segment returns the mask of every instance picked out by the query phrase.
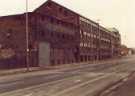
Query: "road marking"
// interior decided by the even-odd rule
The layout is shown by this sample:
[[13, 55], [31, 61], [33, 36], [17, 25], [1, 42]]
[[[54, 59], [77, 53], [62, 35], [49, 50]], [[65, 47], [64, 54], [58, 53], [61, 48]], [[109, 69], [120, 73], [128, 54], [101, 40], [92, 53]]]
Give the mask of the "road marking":
[[[34, 85], [34, 86], [31, 86], [23, 89], [18, 89], [18, 90], [15, 90], [10, 92], [2, 93], [2, 94], [0, 94], [0, 96], [11, 96], [12, 93], [12, 96], [14, 96], [14, 94], [18, 94], [18, 93], [24, 93], [24, 91], [30, 90], [30, 91], [34, 89], [37, 89], [44, 86], [48, 86], [49, 84], [55, 84], [55, 83], [59, 83], [66, 80], [70, 80], [71, 78], [76, 77], [76, 76], [65, 78], [56, 81], [48, 82], [49, 83], [39, 84], [39, 85]], [[103, 75], [97, 73], [97, 74], [95, 74], [96, 77], [99, 76], [98, 78], [101, 77]], [[91, 76], [93, 77], [94, 76], [94, 73], [93, 72], [90, 72], [88, 76], [90, 75]], [[28, 95], [29, 96], [29, 95], [32, 96], [33, 94], [32, 95], [28, 94], [22, 96], [27, 96]], [[77, 77], [79, 77], [85, 74], [78, 75]], [[91, 75], [90, 74], [91, 74]], [[107, 74], [106, 74], [107, 75]]]
[[34, 94], [30, 93], [25, 95], [23, 96], [32, 96]]
[[76, 83], [77, 81], [77, 83], [82, 81], [80, 80], [75, 80]]
[[56, 95], [51, 95], [54, 96], [59, 96], [74, 89], [78, 88], [84, 85], [86, 85], [90, 83], [92, 83], [96, 81], [104, 78], [110, 75], [104, 75], [102, 76], [101, 76], [92, 80], [88, 81], [84, 83], [79, 84], [70, 88], [64, 90], [55, 94]]

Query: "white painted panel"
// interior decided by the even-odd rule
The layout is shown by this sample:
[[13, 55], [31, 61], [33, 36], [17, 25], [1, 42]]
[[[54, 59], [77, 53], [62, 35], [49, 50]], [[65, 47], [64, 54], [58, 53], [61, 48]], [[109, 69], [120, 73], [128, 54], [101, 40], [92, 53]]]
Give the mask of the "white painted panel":
[[46, 66], [50, 64], [50, 44], [45, 42], [41, 42], [40, 44], [39, 42], [39, 65], [42, 66]]

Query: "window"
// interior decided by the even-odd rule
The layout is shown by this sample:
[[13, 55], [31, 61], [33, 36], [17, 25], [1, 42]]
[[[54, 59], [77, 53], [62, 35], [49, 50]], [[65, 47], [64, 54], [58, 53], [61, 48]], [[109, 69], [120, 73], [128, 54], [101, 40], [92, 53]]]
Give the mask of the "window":
[[29, 49], [33, 49], [33, 45], [31, 44], [29, 44]]
[[63, 34], [62, 36], [64, 40], [65, 36], [65, 35]]
[[62, 12], [62, 8], [59, 8], [59, 11]]
[[51, 23], [54, 23], [54, 19], [53, 18], [49, 18], [51, 19]]
[[68, 12], [66, 11], [64, 11], [64, 15], [67, 16], [68, 14]]
[[54, 32], [51, 32], [51, 37], [55, 36], [54, 35]]
[[60, 38], [60, 34], [57, 33], [57, 38]]
[[84, 32], [85, 37], [87, 34], [87, 32]]
[[44, 16], [42, 14], [41, 18], [42, 22], [44, 20]]
[[53, 5], [49, 2], [48, 5], [49, 7]]
[[39, 32], [41, 33], [41, 36], [44, 36], [45, 35], [44, 31]]
[[58, 19], [57, 22], [58, 26], [60, 23], [60, 21]]
[[62, 60], [57, 60], [57, 64], [60, 64], [60, 61]]
[[83, 43], [81, 41], [80, 46], [81, 47], [83, 47]]
[[8, 39], [11, 35], [13, 31], [12, 29], [9, 29], [7, 33], [6, 34], [6, 35]]
[[55, 60], [51, 60], [51, 65], [55, 65]]
[[81, 29], [80, 32], [81, 36], [83, 33]]

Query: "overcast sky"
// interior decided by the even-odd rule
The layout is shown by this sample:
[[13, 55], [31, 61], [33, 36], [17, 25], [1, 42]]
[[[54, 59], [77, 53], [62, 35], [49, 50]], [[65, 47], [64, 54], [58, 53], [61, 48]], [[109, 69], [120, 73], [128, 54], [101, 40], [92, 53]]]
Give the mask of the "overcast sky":
[[[100, 25], [102, 25], [106, 27], [116, 27], [120, 32], [122, 36], [122, 43], [127, 45], [129, 47], [135, 47], [135, 11], [134, 13], [135, 7], [135, 0], [53, 0], [75, 11], [92, 20], [97, 21], [99, 18], [100, 22], [99, 20]], [[0, 16], [3, 16], [13, 14], [19, 14], [25, 12], [25, 0], [0, 0]], [[46, 1], [47, 0], [29, 0], [29, 11], [31, 11], [38, 7]]]

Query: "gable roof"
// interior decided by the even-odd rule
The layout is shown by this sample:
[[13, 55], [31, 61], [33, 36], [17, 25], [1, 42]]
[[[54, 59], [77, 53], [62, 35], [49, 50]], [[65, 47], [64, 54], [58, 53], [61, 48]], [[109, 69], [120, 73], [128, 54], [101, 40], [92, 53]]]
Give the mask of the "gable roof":
[[[49, 2], [53, 3], [71, 12], [89, 21], [95, 24], [99, 24], [95, 22], [90, 19], [89, 19], [74, 11], [60, 4], [55, 2], [56, 1], [51, 0], [47, 0], [47, 1], [33, 11], [32, 12], [28, 12], [28, 13], [32, 13], [31, 14], [39, 10], [41, 9], [39, 8], [41, 8], [48, 5]], [[12, 15], [4, 16], [0, 16], [0, 19], [3, 18], [16, 16], [20, 16], [26, 14], [24, 13], [20, 14]]]
[[[96, 22], [92, 21], [92, 20], [87, 18], [72, 10], [58, 3], [53, 0], [47, 0], [47, 1], [33, 11], [32, 12], [28, 12], [28, 14], [32, 14], [39, 10], [41, 9], [39, 8], [41, 8], [48, 5], [49, 1], [51, 3], [57, 4], [56, 5], [61, 7], [71, 12], [76, 15], [78, 15], [78, 16], [83, 18], [89, 21], [94, 24], [98, 25], [103, 29], [107, 31], [114, 32], [118, 32], [119, 34], [119, 31], [115, 28], [106, 28], [100, 25]], [[21, 13], [23, 14], [12, 15], [4, 16], [0, 17], [0, 19], [8, 17], [12, 17], [10, 18], [19, 16], [23, 16], [27, 13]]]
[[90, 21], [91, 22], [95, 24], [98, 24], [96, 22], [92, 21], [92, 20], [87, 18], [76, 12], [58, 3], [53, 0], [48, 0], [39, 7], [32, 12], [36, 12], [37, 11], [41, 9], [39, 8], [41, 8], [48, 5], [49, 1], [51, 3], [57, 4], [56, 5], [61, 7], [71, 12], [76, 15], [78, 15], [78, 16]]

